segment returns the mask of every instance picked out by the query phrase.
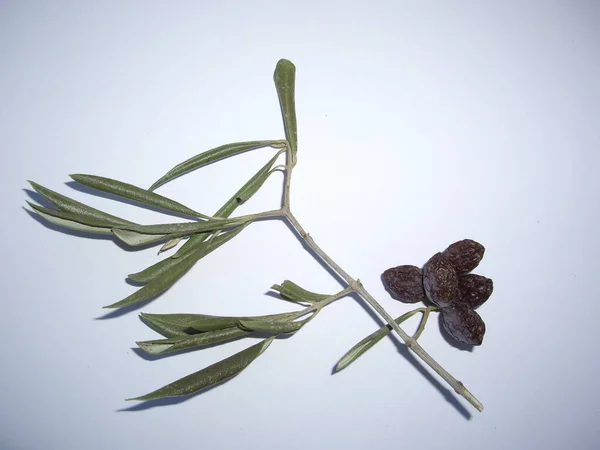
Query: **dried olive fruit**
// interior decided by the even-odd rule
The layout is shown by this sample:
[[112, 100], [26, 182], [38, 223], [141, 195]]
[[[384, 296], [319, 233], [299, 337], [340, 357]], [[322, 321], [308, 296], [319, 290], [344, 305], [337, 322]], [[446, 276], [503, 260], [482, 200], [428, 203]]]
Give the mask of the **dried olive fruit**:
[[437, 253], [426, 263], [423, 269], [423, 283], [427, 298], [432, 302], [440, 307], [444, 307], [448, 306], [459, 299], [458, 276], [454, 267], [442, 253]]
[[403, 265], [388, 269], [382, 275], [383, 281], [386, 286], [391, 292], [395, 298], [405, 303], [414, 303], [425, 300], [426, 296], [423, 284], [423, 275], [421, 269], [415, 266], [409, 265]]
[[444, 255], [453, 266], [458, 274], [465, 274], [470, 272], [476, 268], [482, 259], [486, 248], [478, 242], [468, 239], [464, 239], [450, 245], [443, 253]]
[[469, 305], [473, 309], [475, 309], [482, 305], [491, 295], [493, 291], [493, 280], [476, 274], [468, 274], [466, 275], [459, 276], [459, 288], [461, 301]]
[[485, 332], [485, 324], [479, 314], [466, 304], [462, 303], [457, 303], [442, 309], [442, 322], [447, 332], [456, 340], [461, 343], [469, 345], [481, 345]]

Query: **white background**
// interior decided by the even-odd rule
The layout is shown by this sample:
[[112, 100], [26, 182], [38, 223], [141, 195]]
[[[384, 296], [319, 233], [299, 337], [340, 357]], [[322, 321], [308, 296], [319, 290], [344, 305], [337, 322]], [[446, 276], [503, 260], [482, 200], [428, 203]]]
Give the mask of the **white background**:
[[[8, 1], [0, 2], [0, 140], [3, 204], [0, 449], [204, 449], [329, 448], [592, 449], [599, 444], [598, 294], [600, 119], [600, 3], [593, 1], [417, 2], [279, 1], [274, 2]], [[427, 327], [421, 344], [486, 405], [481, 414], [453, 395], [442, 381], [405, 354], [397, 340], [385, 339], [345, 371], [331, 376], [332, 366], [346, 350], [380, 325], [356, 300], [346, 299], [327, 307], [319, 317], [291, 339], [278, 340], [242, 374], [223, 385], [182, 402], [164, 402], [140, 408], [122, 399], [143, 394], [249, 346], [246, 340], [156, 360], [145, 360], [133, 350], [135, 341], [159, 337], [137, 318], [138, 309], [107, 320], [102, 306], [119, 300], [135, 290], [123, 278], [156, 261], [156, 250], [125, 251], [110, 240], [77, 237], [48, 228], [24, 211], [29, 179], [113, 213], [144, 223], [181, 221], [65, 186], [69, 173], [94, 173], [146, 187], [179, 161], [226, 142], [283, 137], [272, 71], [282, 56], [296, 63], [299, 160], [293, 181], [292, 208], [306, 229], [341, 266], [360, 279], [395, 317], [410, 308], [390, 298], [378, 278], [384, 269], [401, 264], [420, 264], [452, 242], [469, 236], [488, 248], [478, 272], [494, 278], [495, 294], [479, 311], [488, 326], [483, 346], [470, 352], [451, 347], [441, 335], [437, 316]], [[288, 278], [314, 291], [335, 292], [340, 285], [309, 255], [282, 221], [255, 223], [227, 245], [199, 262], [175, 287], [140, 310], [157, 313], [260, 314], [294, 309], [291, 305], [264, 294], [272, 284]], [[158, 190], [210, 215], [272, 155], [265, 148], [207, 167]], [[282, 176], [276, 175], [239, 214], [278, 207]]]

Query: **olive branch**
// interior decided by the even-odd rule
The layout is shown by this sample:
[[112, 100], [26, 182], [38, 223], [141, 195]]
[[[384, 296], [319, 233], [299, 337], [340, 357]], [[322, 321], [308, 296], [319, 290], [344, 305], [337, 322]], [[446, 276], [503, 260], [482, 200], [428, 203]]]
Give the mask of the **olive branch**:
[[[136, 247], [164, 243], [158, 253], [177, 247], [182, 240], [186, 241], [174, 254], [137, 273], [129, 274], [127, 278], [144, 285], [131, 295], [104, 308], [123, 308], [155, 298], [164, 292], [189, 271], [199, 260], [236, 236], [257, 219], [278, 219], [287, 221], [308, 247], [344, 281], [345, 287], [335, 294], [322, 294], [309, 291], [288, 280], [272, 286], [282, 298], [303, 307], [300, 311], [249, 317], [232, 317], [197, 314], [140, 314], [146, 324], [162, 335], [164, 339], [136, 342], [141, 349], [150, 354], [164, 354], [224, 342], [265, 332], [269, 337], [225, 359], [152, 392], [129, 400], [151, 400], [166, 397], [188, 395], [237, 375], [270, 346], [274, 338], [282, 334], [295, 333], [316, 317], [321, 310], [330, 303], [351, 293], [359, 294], [388, 324], [361, 341], [342, 357], [336, 366], [336, 371], [346, 367], [393, 330], [418, 357], [479, 411], [484, 407], [465, 386], [433, 359], [417, 341], [431, 312], [440, 309], [435, 306], [420, 307], [394, 320], [357, 279], [353, 278], [330, 257], [305, 230], [291, 211], [290, 194], [293, 170], [297, 162], [297, 130], [295, 106], [295, 67], [292, 62], [282, 59], [277, 64], [274, 77], [284, 123], [285, 139], [241, 142], [223, 145], [195, 156], [175, 166], [147, 189], [109, 178], [80, 174], [71, 175], [72, 179], [90, 188], [122, 197], [167, 213], [187, 216], [194, 219], [190, 222], [143, 225], [125, 220], [81, 203], [32, 182], [32, 188], [56, 208], [47, 208], [28, 202], [32, 209], [47, 221], [60, 226], [88, 233], [113, 236], [130, 246]], [[211, 216], [200, 213], [174, 200], [153, 192], [160, 186], [206, 165], [253, 150], [268, 147], [276, 149], [274, 156]], [[282, 203], [279, 209], [231, 218], [237, 207], [251, 198], [275, 171], [284, 171], [284, 187]], [[424, 316], [415, 336], [410, 336], [399, 325], [418, 312]], [[276, 164], [281, 154], [285, 154], [285, 165]]]

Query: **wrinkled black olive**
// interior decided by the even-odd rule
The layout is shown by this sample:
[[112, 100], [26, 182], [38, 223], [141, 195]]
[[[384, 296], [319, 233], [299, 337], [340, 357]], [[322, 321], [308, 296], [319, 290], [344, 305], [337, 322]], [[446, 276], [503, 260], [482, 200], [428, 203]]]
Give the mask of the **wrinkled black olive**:
[[448, 307], [442, 309], [442, 322], [446, 330], [454, 339], [463, 344], [474, 345], [478, 346], [482, 344], [485, 331], [485, 324], [479, 314], [466, 304], [462, 303], [456, 303]]
[[423, 283], [427, 297], [433, 303], [441, 307], [449, 306], [453, 302], [458, 300], [460, 295], [458, 287], [458, 277], [454, 267], [442, 253], [436, 253], [425, 265], [423, 271]]
[[388, 269], [383, 273], [382, 277], [385, 285], [392, 293], [395, 298], [405, 303], [414, 303], [425, 300], [426, 296], [423, 284], [423, 277], [421, 269], [415, 266], [409, 265], [403, 265]]
[[476, 268], [482, 259], [486, 248], [478, 242], [468, 239], [464, 239], [450, 245], [443, 253], [446, 258], [454, 267], [458, 274], [465, 274], [470, 272]]
[[459, 282], [460, 300], [469, 305], [472, 309], [476, 309], [489, 299], [493, 291], [493, 280], [476, 274], [468, 274], [466, 275], [459, 276]]

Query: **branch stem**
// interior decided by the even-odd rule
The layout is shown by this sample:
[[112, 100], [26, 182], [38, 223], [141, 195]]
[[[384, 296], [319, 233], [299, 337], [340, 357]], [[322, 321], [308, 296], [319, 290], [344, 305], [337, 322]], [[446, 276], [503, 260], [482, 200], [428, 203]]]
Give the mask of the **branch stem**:
[[[322, 250], [310, 235], [304, 229], [289, 209], [289, 204], [284, 204], [282, 210], [282, 214], [288, 221], [304, 241], [319, 257], [322, 260], [341, 276], [351, 289], [362, 297], [392, 328], [400, 337], [404, 341], [408, 348], [412, 351], [425, 363], [453, 388], [455, 392], [463, 397], [474, 407], [479, 411], [483, 411], [483, 406], [465, 386], [448, 372], [420, 346], [416, 340], [405, 332], [386, 311], [364, 287], [360, 281], [353, 278], [344, 270], [326, 253]], [[291, 170], [287, 169], [286, 188], [289, 188], [287, 184]], [[287, 191], [286, 196], [289, 195], [289, 189]]]

